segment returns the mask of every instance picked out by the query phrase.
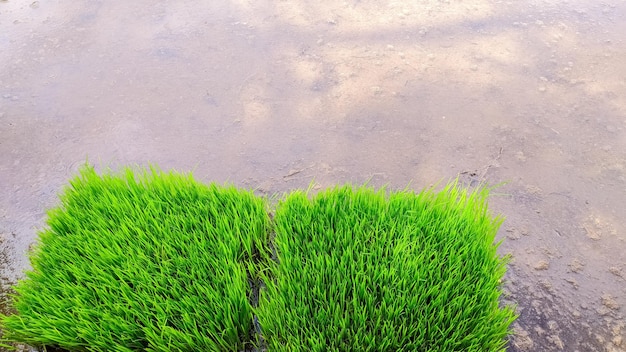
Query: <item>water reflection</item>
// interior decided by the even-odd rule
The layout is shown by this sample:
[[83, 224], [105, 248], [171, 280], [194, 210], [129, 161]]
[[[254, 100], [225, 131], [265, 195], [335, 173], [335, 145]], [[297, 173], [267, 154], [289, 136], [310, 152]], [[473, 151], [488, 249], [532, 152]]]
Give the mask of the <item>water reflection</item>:
[[[44, 210], [56, 203], [56, 194], [86, 158], [101, 167], [153, 162], [170, 169], [193, 170], [199, 179], [232, 182], [271, 193], [307, 186], [314, 179], [321, 187], [349, 181], [418, 189], [459, 175], [466, 182], [508, 183], [492, 201], [493, 209], [508, 216], [501, 235], [514, 234], [500, 248], [515, 255], [508, 287], [515, 298], [523, 299], [520, 326], [541, 350], [558, 349], [557, 338], [566, 346], [609, 346], [620, 312], [612, 310], [601, 316], [602, 294], [612, 294], [622, 306], [626, 303], [619, 275], [624, 269], [624, 218], [626, 141], [624, 117], [626, 113], [624, 46], [622, 33], [626, 33], [625, 9], [620, 2], [558, 1], [497, 3], [490, 1], [459, 2], [425, 1], [417, 3], [356, 1], [322, 4], [303, 2], [125, 2], [119, 1], [29, 2], [0, 1], [0, 134], [1, 233], [16, 233], [16, 238], [2, 244], [15, 254], [16, 268], [26, 267], [25, 252], [43, 222]], [[608, 336], [604, 342], [582, 340], [593, 331]], [[582, 271], [572, 272], [569, 264], [575, 259], [587, 264]], [[549, 261], [548, 271], [534, 269], [538, 261]], [[574, 335], [564, 332], [569, 329], [585, 330]], [[560, 322], [552, 332], [548, 321]], [[553, 305], [534, 307], [535, 301]]]

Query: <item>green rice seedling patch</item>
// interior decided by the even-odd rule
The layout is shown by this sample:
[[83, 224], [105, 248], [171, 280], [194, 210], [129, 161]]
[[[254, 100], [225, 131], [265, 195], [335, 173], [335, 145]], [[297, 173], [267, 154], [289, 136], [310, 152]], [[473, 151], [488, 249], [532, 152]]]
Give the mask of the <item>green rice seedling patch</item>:
[[420, 193], [375, 191], [366, 187], [355, 188], [346, 186], [323, 191], [312, 197], [302, 190], [291, 193], [278, 205], [274, 219], [276, 259], [264, 274], [265, 288], [260, 292], [259, 305], [255, 310], [269, 351], [503, 351], [510, 324], [516, 318], [513, 309], [499, 306], [500, 286], [507, 259], [499, 256], [494, 239], [502, 219], [490, 215], [487, 209], [487, 188], [471, 192], [459, 188], [455, 182], [440, 192], [427, 190]]
[[0, 317], [4, 338], [37, 346], [59, 347], [69, 350], [114, 351], [241, 351], [252, 341], [252, 308], [249, 302], [250, 280], [257, 273], [259, 259], [266, 250], [270, 226], [265, 201], [239, 188], [199, 184], [190, 176], [153, 170], [138, 173], [128, 169], [119, 174], [97, 174], [91, 167], [85, 167], [61, 196], [61, 205], [48, 213], [48, 228], [41, 232], [39, 242], [31, 255], [32, 270], [16, 286], [12, 305], [17, 313]]

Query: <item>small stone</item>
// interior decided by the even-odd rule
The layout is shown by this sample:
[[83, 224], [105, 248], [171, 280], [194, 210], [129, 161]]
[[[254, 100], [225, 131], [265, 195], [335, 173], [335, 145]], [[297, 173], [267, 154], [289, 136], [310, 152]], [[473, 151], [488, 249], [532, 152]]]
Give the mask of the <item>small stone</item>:
[[591, 226], [583, 226], [584, 230], [585, 229], [587, 237], [593, 240], [597, 241], [601, 239], [601, 237], [600, 232], [595, 229], [590, 227]]
[[552, 320], [551, 320], [547, 322], [548, 328], [551, 330], [556, 330], [558, 327], [558, 325], [556, 321]]
[[615, 299], [611, 294], [605, 294], [601, 296], [601, 298], [602, 304], [606, 307], [613, 310], [619, 310], [620, 306], [619, 305]]
[[[624, 278], [623, 276], [622, 269], [618, 267], [614, 266], [608, 269], [609, 272], [616, 276], [621, 277], [619, 278]], [[0, 113], [0, 117], [2, 116]]]
[[540, 260], [534, 265], [534, 269], [537, 270], [547, 270], [549, 266], [549, 262], [545, 260]]
[[584, 267], [585, 263], [576, 258], [570, 262], [569, 267], [572, 272], [576, 273], [581, 272]]
[[551, 282], [547, 280], [541, 280], [539, 283], [541, 287], [549, 291], [550, 290], [554, 287], [553, 286]]
[[596, 312], [601, 316], [605, 316], [611, 313], [612, 310], [605, 306], [602, 306], [598, 308], [597, 307]]
[[550, 335], [552, 336], [548, 336], [547, 339], [549, 341], [553, 344], [559, 349], [562, 350], [564, 349], [564, 345], [562, 341], [558, 335]]
[[569, 283], [576, 289], [579, 287], [577, 280], [576, 280], [572, 278], [566, 278], [565, 281]]
[[523, 351], [531, 351], [534, 346], [533, 340], [530, 338], [529, 333], [516, 323], [513, 329], [514, 333], [512, 337], [512, 343], [518, 350]]
[[510, 228], [506, 230], [506, 237], [509, 239], [513, 240], [517, 240], [521, 238], [521, 234], [514, 228]]
[[542, 87], [544, 86], [538, 88], [539, 93], [540, 92], [545, 92], [546, 91], [546, 87]]
[[374, 86], [370, 87], [371, 92], [376, 95], [380, 95], [382, 92], [382, 88], [379, 86]]

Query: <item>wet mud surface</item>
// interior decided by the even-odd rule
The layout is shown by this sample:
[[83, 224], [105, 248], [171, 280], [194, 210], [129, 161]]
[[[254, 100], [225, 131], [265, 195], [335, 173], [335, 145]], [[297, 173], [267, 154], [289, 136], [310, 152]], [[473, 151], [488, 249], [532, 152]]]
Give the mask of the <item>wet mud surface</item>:
[[45, 210], [57, 204], [56, 195], [87, 159], [100, 169], [154, 163], [165, 169], [191, 170], [200, 181], [230, 182], [268, 195], [308, 186], [313, 180], [318, 188], [348, 182], [418, 190], [457, 177], [467, 185], [503, 183], [491, 197], [491, 210], [507, 217], [500, 232], [500, 253], [513, 256], [504, 284], [506, 301], [517, 305], [519, 314], [509, 351], [626, 351], [625, 307], [626, 303], [626, 71], [626, 4], [620, 1], [348, 1], [320, 4], [304, 1], [206, 1], [168, 2], [79, 0], [73, 2], [0, 0], [0, 218], [2, 286], [8, 288], [28, 265], [27, 252], [45, 221]]

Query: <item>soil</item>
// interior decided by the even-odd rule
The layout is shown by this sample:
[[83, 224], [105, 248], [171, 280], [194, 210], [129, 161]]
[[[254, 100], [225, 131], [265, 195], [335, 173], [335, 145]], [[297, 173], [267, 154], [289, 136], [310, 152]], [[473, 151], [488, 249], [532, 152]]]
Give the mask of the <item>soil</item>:
[[508, 351], [626, 351], [626, 223], [626, 60], [626, 4], [620, 0], [428, 1], [390, 1], [354, 0], [320, 3], [306, 1], [38, 1], [2, 0], [0, 6], [0, 216], [2, 287], [6, 290], [28, 267], [27, 252], [45, 221], [45, 210], [58, 204], [57, 195], [86, 160], [101, 169], [155, 163], [164, 169], [191, 170], [199, 180], [233, 183], [269, 195], [314, 184], [318, 188], [349, 182], [418, 190], [459, 177], [466, 185], [498, 185], [490, 201], [492, 211], [507, 218], [499, 232], [501, 254], [513, 256], [504, 284], [504, 301], [517, 305], [518, 314]]

